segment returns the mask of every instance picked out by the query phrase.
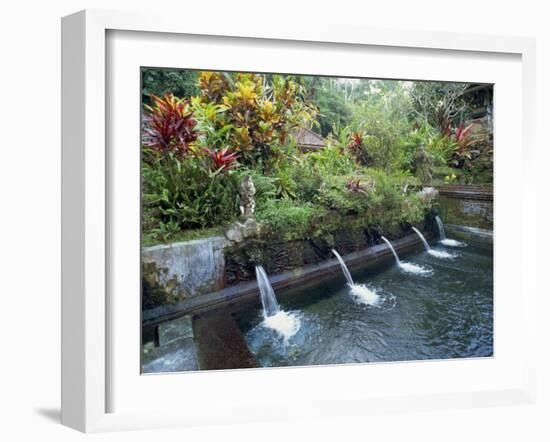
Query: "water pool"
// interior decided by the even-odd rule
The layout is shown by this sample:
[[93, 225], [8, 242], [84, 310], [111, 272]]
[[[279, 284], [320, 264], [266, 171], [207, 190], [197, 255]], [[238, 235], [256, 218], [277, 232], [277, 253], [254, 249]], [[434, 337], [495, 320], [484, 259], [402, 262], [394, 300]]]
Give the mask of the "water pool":
[[299, 330], [287, 340], [274, 330], [265, 326], [261, 304], [248, 306], [234, 313], [234, 317], [259, 365], [265, 367], [437, 359], [477, 357], [490, 357], [493, 353], [493, 254], [472, 245], [458, 249], [435, 245], [432, 250], [452, 252], [456, 257], [443, 259], [423, 251], [403, 257], [405, 262], [423, 267], [427, 271], [422, 274], [409, 273], [389, 262], [381, 268], [350, 269], [355, 283], [363, 286], [363, 297], [353, 294], [362, 292], [350, 288], [341, 272], [335, 272], [331, 279], [284, 293], [278, 298], [281, 309], [294, 315], [299, 322]]

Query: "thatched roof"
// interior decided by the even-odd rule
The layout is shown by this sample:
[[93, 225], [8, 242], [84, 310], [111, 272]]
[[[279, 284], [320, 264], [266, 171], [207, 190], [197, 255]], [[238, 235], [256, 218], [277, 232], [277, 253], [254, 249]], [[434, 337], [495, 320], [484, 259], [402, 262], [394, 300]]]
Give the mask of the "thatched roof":
[[293, 135], [295, 136], [298, 148], [303, 151], [309, 151], [322, 149], [325, 145], [325, 141], [324, 138], [310, 130], [305, 128], [301, 128]]

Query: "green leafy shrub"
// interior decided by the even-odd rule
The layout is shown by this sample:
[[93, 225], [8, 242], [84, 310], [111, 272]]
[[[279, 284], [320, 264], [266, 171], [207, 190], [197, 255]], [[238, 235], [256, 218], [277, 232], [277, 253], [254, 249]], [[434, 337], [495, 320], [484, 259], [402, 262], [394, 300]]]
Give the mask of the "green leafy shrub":
[[389, 121], [378, 114], [376, 110], [369, 110], [364, 117], [366, 117], [361, 123], [360, 130], [364, 133], [361, 146], [358, 150], [357, 158], [359, 163], [373, 167], [389, 170], [396, 164], [399, 156], [398, 144], [401, 134], [400, 130]]
[[276, 170], [274, 174], [274, 178], [276, 186], [276, 198], [282, 198], [295, 199], [297, 196], [297, 184], [294, 177], [294, 171], [292, 166], [287, 163], [286, 165], [282, 165], [278, 168]]
[[362, 133], [362, 147], [367, 165], [373, 167], [389, 171], [395, 168], [399, 161], [400, 156], [399, 141], [410, 130], [411, 124], [409, 119], [412, 109], [412, 105], [409, 95], [402, 85], [395, 82], [379, 81], [371, 84], [371, 90], [363, 97], [355, 102], [353, 108], [353, 118], [351, 126], [353, 131]]
[[348, 188], [348, 184], [350, 180], [355, 180], [361, 183], [361, 178], [346, 176], [339, 176], [337, 177], [329, 177], [322, 186], [317, 197], [317, 202], [328, 209], [333, 210], [345, 215], [350, 214], [364, 214], [370, 205], [369, 190], [366, 189], [373, 184], [366, 184], [363, 179], [363, 192], [356, 192]]
[[462, 124], [454, 129], [449, 129], [449, 133], [442, 133], [437, 129], [427, 126], [419, 127], [402, 137], [400, 144], [401, 157], [399, 162], [402, 169], [409, 170], [414, 170], [414, 155], [419, 145], [423, 144], [434, 161], [434, 167], [433, 176], [436, 182], [488, 183], [492, 182], [493, 168], [493, 143], [491, 134], [482, 124], [470, 124], [466, 126]]
[[444, 167], [448, 165], [453, 157], [456, 148], [456, 144], [450, 136], [443, 134], [429, 126], [424, 126], [415, 129], [403, 136], [400, 142], [401, 157], [399, 162], [401, 169], [411, 171], [414, 169], [414, 160], [416, 152], [420, 145], [424, 145], [427, 152], [433, 159], [435, 167]]
[[297, 198], [301, 201], [306, 202], [311, 201], [315, 201], [324, 182], [323, 176], [318, 173], [316, 173], [310, 169], [306, 169], [303, 173], [297, 174], [295, 178], [296, 186], [296, 192]]
[[219, 173], [220, 169], [214, 172], [199, 158], [188, 158], [181, 160], [173, 152], [165, 156], [154, 156], [147, 162], [142, 162], [143, 196], [143, 228], [152, 236], [164, 241], [177, 234], [179, 230], [202, 228], [216, 226], [230, 221], [236, 218], [238, 214], [238, 204], [239, 186], [238, 175], [229, 170], [225, 173]]
[[381, 171], [371, 171], [371, 175], [375, 182], [375, 188], [371, 195], [371, 210], [369, 210], [366, 217], [369, 227], [379, 231], [394, 234], [406, 223], [411, 223], [418, 222], [424, 217], [426, 208], [423, 203], [416, 194], [407, 192], [419, 185], [415, 178], [405, 175], [389, 175]]
[[492, 130], [487, 126], [481, 123], [472, 123], [466, 126], [463, 124], [459, 125], [454, 131], [452, 137], [457, 146], [450, 164], [464, 171], [464, 178], [467, 183], [491, 183], [493, 176], [493, 139]]
[[404, 173], [390, 175], [381, 170], [369, 169], [366, 175], [332, 177], [328, 179], [318, 195], [317, 202], [328, 209], [342, 215], [355, 215], [362, 219], [366, 228], [373, 229], [383, 232], [387, 230], [394, 232], [399, 230], [403, 223], [411, 222], [419, 222], [425, 214], [427, 208], [424, 204], [414, 193], [420, 186], [418, 180], [409, 174]]
[[288, 199], [281, 199], [277, 200], [268, 200], [258, 208], [256, 214], [258, 219], [263, 225], [268, 235], [280, 237], [285, 240], [290, 240], [308, 238], [315, 226], [314, 220], [325, 213], [324, 209], [309, 203], [302, 203]]
[[321, 174], [341, 175], [351, 173], [358, 168], [349, 151], [346, 147], [347, 140], [346, 131], [343, 130], [340, 138], [337, 140], [331, 137], [327, 140], [326, 144], [322, 149], [304, 154], [300, 158], [300, 163], [298, 166], [304, 168], [310, 168], [311, 170]]

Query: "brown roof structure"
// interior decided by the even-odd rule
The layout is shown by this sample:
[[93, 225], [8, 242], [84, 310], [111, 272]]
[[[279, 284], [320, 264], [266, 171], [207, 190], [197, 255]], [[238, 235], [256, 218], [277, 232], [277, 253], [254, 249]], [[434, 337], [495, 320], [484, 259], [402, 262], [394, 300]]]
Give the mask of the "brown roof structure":
[[321, 149], [325, 147], [325, 142], [324, 138], [310, 130], [305, 128], [301, 128], [294, 134], [297, 144], [298, 148], [304, 152], [317, 150]]

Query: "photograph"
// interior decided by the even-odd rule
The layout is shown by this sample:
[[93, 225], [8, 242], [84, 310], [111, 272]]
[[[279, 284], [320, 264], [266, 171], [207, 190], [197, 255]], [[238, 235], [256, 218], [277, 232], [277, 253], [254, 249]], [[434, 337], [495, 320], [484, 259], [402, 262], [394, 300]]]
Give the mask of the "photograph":
[[411, 1], [314, 3], [282, 0], [264, 5], [242, 0], [195, 2], [117, 0], [55, 1], [23, 0], [3, 3], [2, 41], [3, 129], [2, 207], [4, 303], [1, 442], [151, 442], [152, 438], [194, 442], [354, 442], [359, 439], [393, 442], [550, 442], [550, 319], [550, 278], [546, 277], [550, 249], [548, 187], [550, 148], [545, 129], [550, 113], [550, 25], [544, 2]]
[[250, 369], [493, 357], [493, 152], [493, 84], [378, 78], [356, 78], [290, 73], [221, 71], [141, 66], [139, 121], [141, 125], [140, 153], [141, 201], [141, 374], [148, 375], [207, 370]]

